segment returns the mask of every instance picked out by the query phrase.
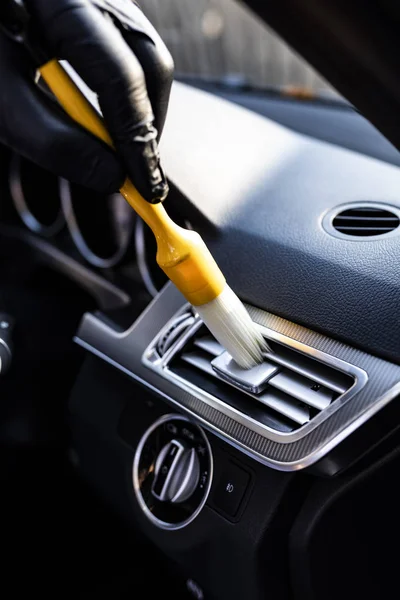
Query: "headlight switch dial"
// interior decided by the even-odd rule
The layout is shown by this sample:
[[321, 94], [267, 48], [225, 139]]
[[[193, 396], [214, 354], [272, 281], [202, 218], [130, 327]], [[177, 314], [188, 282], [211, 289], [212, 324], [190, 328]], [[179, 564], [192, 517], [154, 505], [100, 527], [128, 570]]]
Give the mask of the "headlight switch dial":
[[174, 439], [163, 447], [156, 461], [155, 470], [155, 477], [152, 488], [152, 492], [155, 497], [161, 501], [168, 501], [174, 503], [178, 503], [186, 501], [194, 493], [199, 481], [200, 467], [199, 460], [195, 448], [187, 448], [179, 441]]
[[136, 495], [140, 505], [148, 518], [159, 527], [166, 529], [178, 529], [190, 523], [199, 513], [207, 499], [212, 479], [212, 457], [210, 445], [202, 429], [181, 415], [166, 415], [157, 421], [146, 431], [137, 448], [133, 468], [133, 482]]

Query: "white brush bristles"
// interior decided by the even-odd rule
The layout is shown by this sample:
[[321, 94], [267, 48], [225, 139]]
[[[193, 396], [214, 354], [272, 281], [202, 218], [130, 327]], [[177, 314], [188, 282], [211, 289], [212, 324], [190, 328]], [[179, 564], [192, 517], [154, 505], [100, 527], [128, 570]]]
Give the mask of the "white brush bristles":
[[268, 346], [256, 324], [252, 320], [246, 309], [240, 300], [227, 284], [224, 289], [218, 297], [211, 301], [195, 308], [201, 318], [218, 341], [229, 353], [239, 366], [245, 369], [249, 369], [263, 361], [263, 353], [269, 350]]

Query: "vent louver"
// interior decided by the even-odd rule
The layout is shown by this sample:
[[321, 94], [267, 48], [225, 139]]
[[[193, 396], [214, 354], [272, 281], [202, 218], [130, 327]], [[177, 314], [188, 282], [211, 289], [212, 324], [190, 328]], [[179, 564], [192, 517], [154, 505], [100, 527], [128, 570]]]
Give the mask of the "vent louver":
[[[310, 422], [316, 415], [327, 408], [350, 388], [355, 381], [352, 377], [332, 367], [276, 342], [269, 340], [273, 351], [266, 356], [266, 360], [261, 370], [265, 375], [265, 381], [260, 380], [260, 368], [254, 375], [257, 385], [246, 389], [242, 382], [229, 379], [216, 372], [215, 367], [220, 363], [224, 350], [201, 322], [194, 316], [195, 324], [178, 345], [177, 351], [171, 351], [171, 358], [164, 367], [172, 374], [221, 400], [255, 420], [279, 432], [291, 432]], [[185, 321], [181, 319], [176, 327], [172, 328], [173, 342], [167, 341], [169, 349], [178, 338], [174, 333]], [[252, 378], [252, 371], [241, 371], [246, 380]], [[235, 366], [240, 375], [240, 369]], [[254, 393], [255, 388], [259, 393]]]
[[399, 227], [400, 221], [399, 215], [383, 207], [378, 207], [365, 205], [361, 205], [353, 208], [349, 208], [338, 213], [334, 218], [332, 222], [332, 227], [338, 232], [343, 235], [361, 237], [368, 237], [381, 235], [391, 233]]
[[195, 318], [192, 311], [188, 310], [177, 317], [163, 333], [157, 341], [156, 349], [160, 357], [164, 357], [168, 351], [175, 343], [195, 322]]

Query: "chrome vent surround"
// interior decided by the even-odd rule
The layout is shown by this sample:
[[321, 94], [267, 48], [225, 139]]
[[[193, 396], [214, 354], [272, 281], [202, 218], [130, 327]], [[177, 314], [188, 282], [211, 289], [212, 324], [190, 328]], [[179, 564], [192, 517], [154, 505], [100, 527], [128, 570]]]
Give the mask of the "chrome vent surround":
[[327, 232], [337, 237], [362, 241], [367, 241], [373, 238], [379, 238], [384, 235], [395, 235], [400, 233], [400, 210], [393, 206], [377, 203], [366, 202], [362, 203], [354, 203], [340, 206], [326, 214], [323, 220], [323, 225]]
[[209, 332], [197, 314], [193, 313], [190, 308], [184, 307], [169, 322], [147, 349], [143, 357], [144, 364], [184, 388], [201, 396], [211, 397], [216, 401], [229, 406], [246, 418], [279, 435], [290, 435], [307, 427], [315, 426], [326, 414], [335, 409], [341, 399], [365, 384], [367, 377], [363, 371], [307, 346], [297, 347], [266, 335], [273, 352], [266, 354], [264, 363], [248, 371], [239, 368]]

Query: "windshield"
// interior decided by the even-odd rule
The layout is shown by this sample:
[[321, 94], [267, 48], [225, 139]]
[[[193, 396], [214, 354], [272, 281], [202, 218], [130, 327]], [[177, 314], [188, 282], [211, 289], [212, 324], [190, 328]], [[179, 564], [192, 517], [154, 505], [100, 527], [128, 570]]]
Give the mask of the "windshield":
[[300, 96], [339, 98], [329, 84], [253, 13], [247, 8], [234, 0], [140, 0], [141, 7], [158, 30], [172, 53], [175, 63], [177, 77], [215, 81], [236, 87], [248, 86], [265, 89], [271, 88], [282, 92]]

